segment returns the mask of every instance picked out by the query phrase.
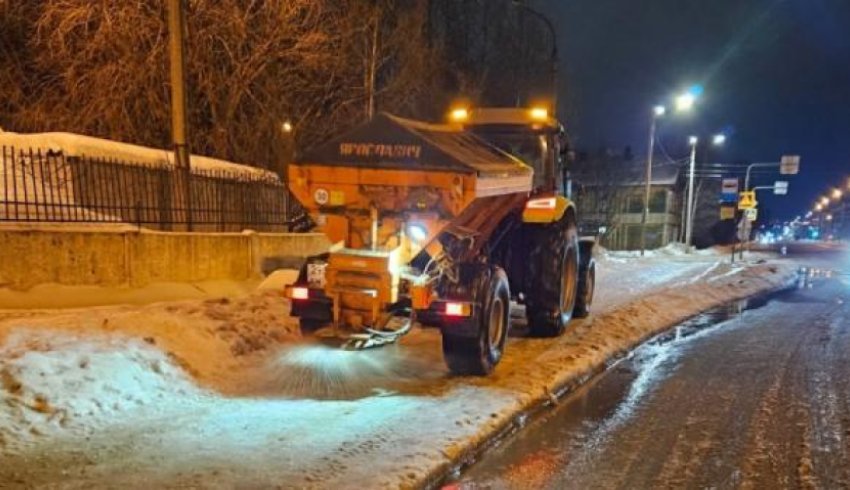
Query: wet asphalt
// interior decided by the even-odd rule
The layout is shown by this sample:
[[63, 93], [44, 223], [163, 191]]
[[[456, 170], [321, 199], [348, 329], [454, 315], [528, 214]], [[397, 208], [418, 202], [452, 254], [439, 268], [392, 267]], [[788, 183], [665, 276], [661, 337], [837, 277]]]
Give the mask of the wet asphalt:
[[788, 257], [804, 267], [799, 289], [728, 305], [696, 317], [646, 344], [517, 433], [505, 439], [462, 474], [453, 485], [463, 488], [523, 489], [736, 488], [850, 488], [850, 249], [832, 246], [798, 245], [790, 247]]

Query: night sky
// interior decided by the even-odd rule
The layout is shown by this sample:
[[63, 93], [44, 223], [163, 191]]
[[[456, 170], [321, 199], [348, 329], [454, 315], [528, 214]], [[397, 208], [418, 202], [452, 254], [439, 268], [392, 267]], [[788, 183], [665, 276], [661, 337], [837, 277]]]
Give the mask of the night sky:
[[[850, 0], [538, 0], [532, 3], [550, 16], [558, 28], [561, 63], [561, 114], [578, 147], [591, 151], [604, 145], [618, 150], [630, 144], [639, 155], [645, 155], [651, 106], [662, 102], [670, 106], [670, 97], [692, 84], [703, 84], [705, 92], [694, 114], [666, 117], [659, 131], [661, 141], [678, 158], [684, 156], [687, 134], [709, 135], [723, 129], [732, 134], [724, 149], [705, 156], [712, 161], [777, 161], [784, 152], [802, 155], [801, 174], [792, 178], [788, 197], [760, 196], [761, 208], [770, 210], [775, 218], [791, 218], [811, 208], [816, 197], [831, 186], [844, 184], [850, 175]], [[757, 184], [771, 184], [775, 177], [761, 177]]]

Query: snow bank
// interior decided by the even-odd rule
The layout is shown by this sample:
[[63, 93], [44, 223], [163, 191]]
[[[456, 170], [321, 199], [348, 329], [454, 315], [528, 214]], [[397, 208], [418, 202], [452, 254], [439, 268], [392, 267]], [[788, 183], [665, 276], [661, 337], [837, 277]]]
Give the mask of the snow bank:
[[104, 422], [121, 417], [142, 407], [154, 405], [159, 401], [198, 392], [183, 371], [164, 353], [152, 345], [154, 339], [144, 340], [111, 335], [93, 335], [82, 339], [62, 332], [22, 330], [11, 331], [0, 351], [0, 389], [5, 403], [0, 408], [0, 447], [24, 445], [38, 437], [62, 431], [68, 431], [78, 436], [90, 435]]
[[[18, 149], [37, 149], [63, 152], [65, 156], [116, 159], [119, 163], [144, 164], [165, 167], [174, 167], [173, 152], [71, 133], [59, 132], [24, 134], [9, 132], [0, 132], [0, 146], [14, 147]], [[259, 168], [204, 156], [191, 155], [191, 166], [196, 169], [223, 171], [238, 174], [247, 174], [277, 180], [276, 174]]]
[[88, 435], [106, 423], [113, 424], [132, 413], [152, 414], [163, 403], [170, 407], [196, 402], [199, 397], [241, 392], [252, 379], [244, 368], [247, 358], [262, 355], [275, 345], [290, 344], [299, 337], [297, 324], [287, 317], [288, 305], [279, 293], [261, 292], [233, 301], [227, 298], [154, 304], [144, 307], [105, 307], [48, 314], [19, 312], [0, 313], [0, 342], [0, 397], [6, 402], [0, 405], [0, 452], [22, 449], [44, 437]]
[[[675, 257], [691, 256], [708, 257], [722, 255], [726, 252], [724, 247], [720, 246], [697, 250], [696, 249], [689, 255], [685, 244], [677, 242], [672, 242], [662, 248], [645, 251], [644, 258]], [[641, 258], [641, 252], [638, 250], [620, 251], [611, 251], [602, 247], [598, 247], [597, 255], [601, 260], [623, 261], [619, 259]]]

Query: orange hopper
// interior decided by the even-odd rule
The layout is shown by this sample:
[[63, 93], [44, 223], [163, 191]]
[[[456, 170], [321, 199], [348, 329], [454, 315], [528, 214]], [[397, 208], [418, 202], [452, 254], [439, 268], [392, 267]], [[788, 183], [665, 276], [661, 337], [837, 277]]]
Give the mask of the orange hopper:
[[400, 291], [411, 292], [417, 307], [428, 306], [428, 290], [416, 289], [418, 271], [409, 265], [421, 252], [437, 256], [442, 246], [439, 237], [447, 232], [473, 241], [467, 254], [475, 254], [507, 214], [522, 208], [532, 188], [532, 168], [459, 127], [423, 123], [381, 113], [371, 121], [307, 154], [288, 168], [289, 185], [293, 194], [335, 246], [328, 261], [323, 285], [326, 295], [334, 301], [334, 322], [352, 327], [376, 325], [388, 306], [398, 301]]

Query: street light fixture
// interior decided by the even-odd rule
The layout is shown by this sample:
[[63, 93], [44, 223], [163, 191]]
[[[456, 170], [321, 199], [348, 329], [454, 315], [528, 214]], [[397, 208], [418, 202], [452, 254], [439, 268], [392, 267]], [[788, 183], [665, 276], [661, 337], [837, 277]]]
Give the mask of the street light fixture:
[[713, 137], [713, 144], [716, 146], [720, 146], [724, 144], [725, 144], [727, 138], [726, 135], [721, 133], [722, 134], [718, 134]]
[[[644, 207], [641, 222], [641, 256], [645, 256], [646, 244], [646, 227], [649, 215], [649, 204], [651, 191], [652, 169], [652, 164], [658, 119], [664, 116], [668, 109], [662, 105], [656, 105], [653, 110], [650, 127], [649, 143], [645, 174], [645, 184]], [[674, 99], [674, 105], [677, 112], [686, 112], [692, 109], [702, 91], [702, 87], [698, 86], [694, 86], [687, 92], [680, 95]], [[693, 137], [691, 144], [695, 146], [697, 142]], [[692, 163], [691, 180], [691, 187], [693, 176], [693, 165]], [[692, 188], [688, 188], [692, 193]]]
[[830, 201], [831, 200], [827, 197], [825, 196], [821, 198], [820, 203], [821, 205], [825, 207], [825, 206], [829, 205]]
[[843, 194], [841, 190], [839, 189], [834, 189], [832, 193], [832, 199], [839, 200], [841, 199]]
[[697, 98], [693, 93], [685, 93], [675, 98], [675, 104], [677, 111], [682, 112], [688, 111], [692, 109], [696, 102]]
[[824, 207], [825, 206], [821, 203], [817, 203], [815, 207], [815, 212], [819, 212], [823, 211]]

